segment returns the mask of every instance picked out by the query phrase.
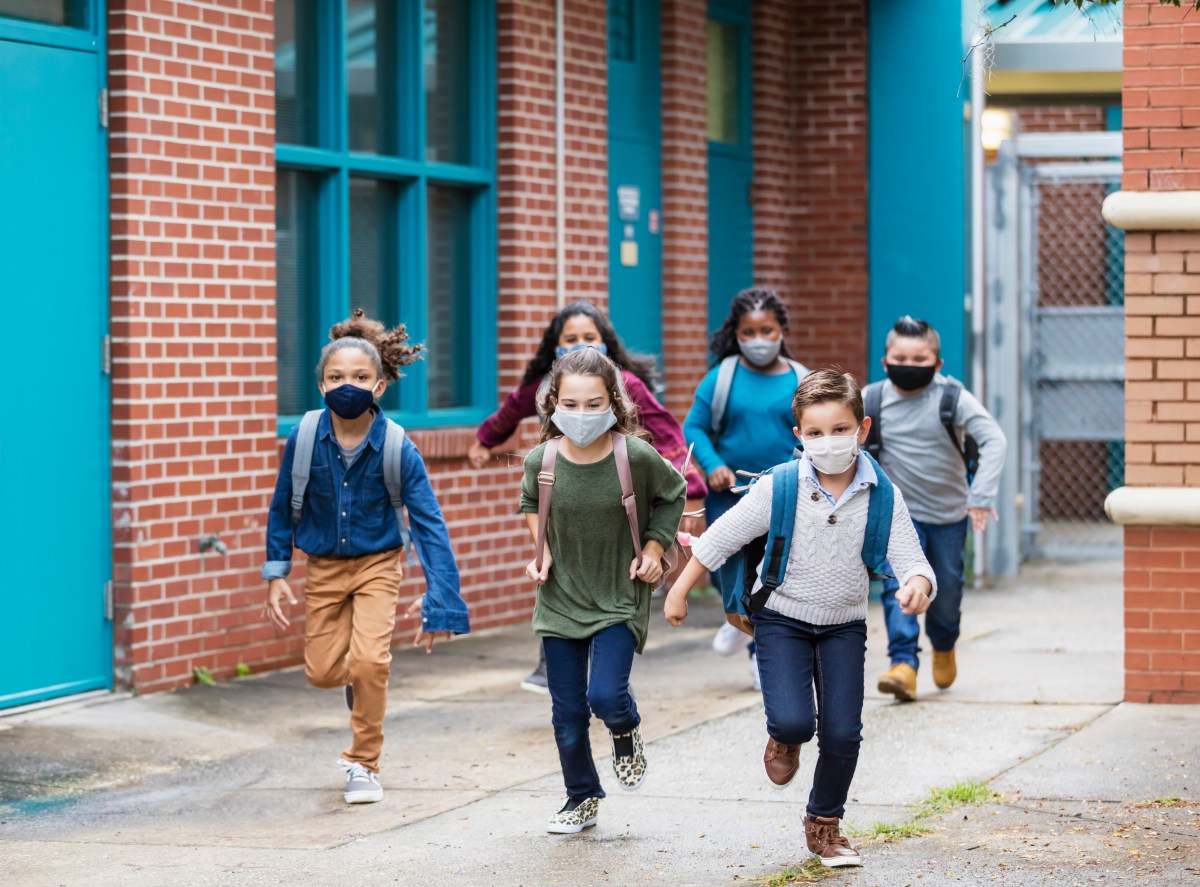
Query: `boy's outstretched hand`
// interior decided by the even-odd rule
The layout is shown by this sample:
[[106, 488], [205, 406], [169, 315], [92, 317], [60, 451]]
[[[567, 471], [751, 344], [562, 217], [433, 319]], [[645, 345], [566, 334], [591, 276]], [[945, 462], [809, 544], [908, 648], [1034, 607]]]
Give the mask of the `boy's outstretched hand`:
[[[419, 626], [413, 640], [413, 647], [420, 646], [424, 642], [427, 655], [431, 652], [436, 640], [448, 640], [451, 636], [451, 632], [444, 631], [427, 632]], [[420, 620], [423, 601], [423, 596], [419, 596], [407, 607], [406, 616]]]
[[287, 581], [281, 578], [269, 580], [267, 599], [264, 609], [265, 616], [280, 630], [285, 630], [290, 627], [290, 622], [284, 613], [281, 605], [284, 597], [293, 605], [298, 603]]
[[912, 578], [896, 592], [895, 599], [900, 604], [902, 612], [908, 615], [917, 615], [925, 612], [930, 604], [929, 596], [932, 589], [928, 579], [920, 575]]
[[968, 508], [966, 512], [971, 521], [974, 532], [981, 533], [987, 529], [989, 516], [998, 522], [999, 518], [998, 512], [993, 508]]

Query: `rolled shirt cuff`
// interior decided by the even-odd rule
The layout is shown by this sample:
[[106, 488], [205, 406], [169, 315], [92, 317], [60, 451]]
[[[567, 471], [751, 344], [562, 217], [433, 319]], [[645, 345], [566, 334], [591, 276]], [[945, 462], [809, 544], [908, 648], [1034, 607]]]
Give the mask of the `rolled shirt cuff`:
[[266, 561], [261, 568], [261, 576], [264, 581], [269, 581], [279, 578], [286, 578], [290, 573], [292, 565], [291, 560], [282, 560], [280, 561]]
[[429, 605], [427, 595], [422, 604], [422, 630], [426, 632], [450, 632], [456, 634], [466, 634], [470, 632], [469, 618], [468, 611], [440, 607]]

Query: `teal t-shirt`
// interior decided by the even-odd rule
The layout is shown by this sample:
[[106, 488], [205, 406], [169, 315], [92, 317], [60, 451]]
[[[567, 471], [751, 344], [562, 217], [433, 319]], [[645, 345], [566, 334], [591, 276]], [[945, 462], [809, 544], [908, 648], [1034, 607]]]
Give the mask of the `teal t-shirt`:
[[790, 366], [782, 373], [766, 374], [740, 364], [734, 375], [726, 407], [722, 432], [715, 444], [710, 437], [711, 407], [719, 367], [712, 368], [700, 383], [683, 427], [688, 444], [694, 445], [693, 456], [706, 475], [723, 465], [733, 470], [759, 472], [789, 460], [797, 443], [792, 431], [795, 424], [790, 406], [797, 387], [797, 378]]

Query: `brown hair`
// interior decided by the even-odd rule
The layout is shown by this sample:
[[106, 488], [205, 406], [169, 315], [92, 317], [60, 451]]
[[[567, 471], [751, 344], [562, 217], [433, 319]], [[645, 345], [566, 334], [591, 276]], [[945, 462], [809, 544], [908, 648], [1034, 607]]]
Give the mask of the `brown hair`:
[[827, 402], [840, 402], [851, 410], [860, 424], [863, 420], [865, 413], [863, 401], [859, 384], [852, 374], [842, 372], [840, 368], [833, 367], [814, 370], [804, 377], [797, 388], [792, 401], [792, 412], [796, 425], [800, 427], [803, 411], [808, 407]]
[[562, 377], [568, 375], [596, 376], [601, 378], [612, 402], [612, 408], [617, 420], [613, 430], [625, 435], [629, 435], [648, 440], [650, 435], [641, 428], [637, 406], [628, 395], [619, 370], [612, 360], [593, 348], [587, 347], [567, 354], [553, 362], [545, 381], [538, 390], [538, 408], [543, 420], [540, 442], [544, 442], [552, 438], [562, 436], [562, 431], [553, 423], [553, 413], [557, 405], [559, 388]]
[[322, 381], [324, 368], [333, 353], [344, 348], [355, 348], [366, 354], [372, 361], [379, 376], [392, 381], [401, 378], [400, 368], [423, 358], [424, 344], [409, 344], [407, 331], [404, 323], [388, 331], [380, 321], [368, 318], [362, 308], [356, 308], [349, 318], [332, 326], [329, 332], [330, 343], [323, 348], [316, 370], [318, 381]]

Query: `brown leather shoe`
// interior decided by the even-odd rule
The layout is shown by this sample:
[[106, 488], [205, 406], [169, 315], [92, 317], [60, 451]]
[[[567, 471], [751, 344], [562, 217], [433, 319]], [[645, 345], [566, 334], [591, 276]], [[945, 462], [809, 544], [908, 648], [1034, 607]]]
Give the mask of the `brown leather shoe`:
[[781, 789], [789, 785], [797, 773], [801, 745], [791, 745], [780, 743], [772, 738], [768, 738], [763, 758], [766, 773], [773, 787]]
[[957, 674], [955, 652], [953, 648], [948, 651], [933, 651], [933, 678], [936, 686], [941, 689], [949, 688], [955, 681]]
[[863, 861], [859, 853], [840, 832], [840, 820], [835, 818], [805, 816], [805, 831], [809, 850], [820, 858], [823, 865], [827, 867], [856, 866], [862, 865]]
[[916, 701], [917, 677], [917, 670], [906, 664], [901, 663], [892, 665], [890, 669], [878, 677], [877, 688], [880, 693], [894, 695], [899, 701]]

